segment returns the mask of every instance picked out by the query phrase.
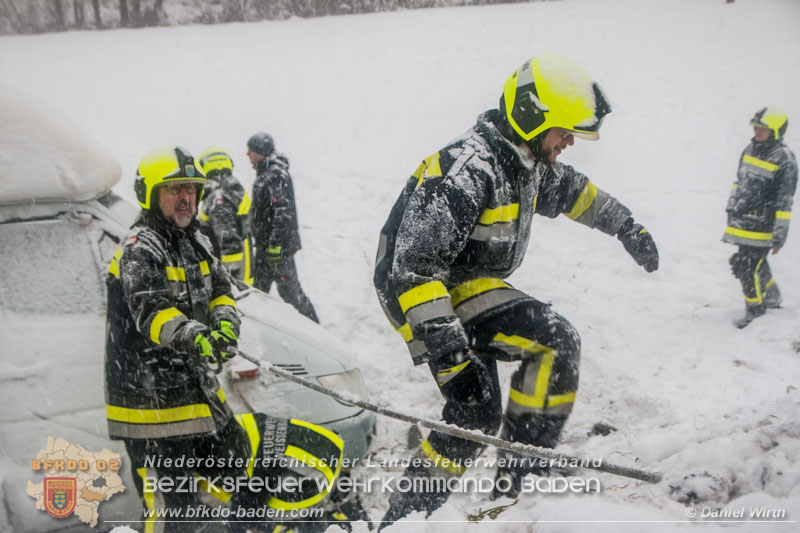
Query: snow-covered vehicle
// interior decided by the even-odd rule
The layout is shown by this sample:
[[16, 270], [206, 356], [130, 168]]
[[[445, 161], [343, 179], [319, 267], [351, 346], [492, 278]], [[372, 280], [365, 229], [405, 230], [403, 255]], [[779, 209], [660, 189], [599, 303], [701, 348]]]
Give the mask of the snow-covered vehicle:
[[[0, 449], [0, 531], [87, 530], [75, 516], [59, 520], [38, 509], [29, 489], [46, 475], [31, 465], [50, 438], [62, 439], [96, 453], [104, 449], [123, 454], [120, 475], [127, 489], [99, 505], [98, 531], [108, 530], [117, 521], [141, 520], [140, 506], [121, 442], [109, 440], [106, 431], [103, 373], [105, 330], [105, 276], [110, 261], [138, 209], [109, 189], [120, 177], [119, 163], [66, 118], [16, 93], [0, 88], [0, 162], [0, 244]], [[364, 398], [366, 388], [361, 373], [336, 339], [285, 303], [251, 288], [234, 292], [242, 318], [241, 349], [251, 355], [336, 390]], [[345, 442], [344, 456], [351, 460], [365, 455], [374, 430], [375, 415], [261, 371], [249, 362], [233, 360], [220, 376], [228, 401], [236, 413], [259, 412], [321, 424], [337, 432]]]

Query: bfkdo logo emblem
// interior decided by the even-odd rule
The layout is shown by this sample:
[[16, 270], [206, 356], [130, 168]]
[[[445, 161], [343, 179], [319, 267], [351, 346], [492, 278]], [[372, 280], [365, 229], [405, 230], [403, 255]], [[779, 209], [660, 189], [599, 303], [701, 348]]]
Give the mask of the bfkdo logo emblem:
[[76, 478], [50, 478], [46, 477], [44, 480], [44, 488], [45, 494], [44, 501], [46, 511], [52, 516], [58, 518], [64, 518], [68, 516], [72, 513], [76, 506], [77, 488], [77, 482]]

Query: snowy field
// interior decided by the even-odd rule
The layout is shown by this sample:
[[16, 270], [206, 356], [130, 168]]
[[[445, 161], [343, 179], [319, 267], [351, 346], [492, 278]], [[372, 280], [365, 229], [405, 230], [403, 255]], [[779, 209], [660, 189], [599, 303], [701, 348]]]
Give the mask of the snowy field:
[[[413, 368], [401, 340], [382, 315], [371, 282], [378, 232], [407, 177], [423, 159], [468, 128], [479, 113], [496, 105], [505, 79], [528, 57], [545, 51], [562, 54], [582, 65], [604, 87], [613, 108], [596, 144], [579, 140], [560, 157], [627, 204], [655, 238], [661, 254], [660, 270], [647, 275], [626, 253], [618, 241], [565, 219], [536, 218], [528, 258], [509, 282], [553, 306], [576, 326], [583, 338], [582, 384], [559, 450], [662, 473], [665, 479], [657, 486], [600, 473], [601, 494], [528, 494], [498, 518], [470, 526], [473, 531], [797, 531], [800, 505], [800, 356], [790, 346], [800, 335], [800, 223], [796, 219], [784, 251], [769, 258], [784, 297], [784, 306], [738, 331], [731, 323], [743, 313], [743, 299], [726, 260], [735, 249], [719, 241], [725, 226], [724, 208], [741, 152], [753, 134], [748, 122], [754, 111], [771, 103], [787, 110], [791, 119], [785, 142], [800, 153], [800, 3], [793, 0], [570, 1], [436, 10], [275, 22], [0, 37], [0, 70], [3, 82], [49, 101], [85, 127], [121, 161], [124, 175], [116, 190], [133, 201], [132, 182], [139, 157], [165, 142], [182, 144], [196, 154], [212, 143], [231, 151], [238, 175], [249, 187], [254, 176], [245, 156], [245, 141], [254, 131], [268, 130], [292, 163], [304, 247], [297, 257], [301, 280], [325, 327], [352, 347], [376, 403], [437, 419], [442, 402], [426, 367]], [[483, 494], [458, 494], [424, 523], [418, 514], [386, 531], [454, 532], [465, 530], [466, 514], [492, 506]], [[407, 424], [381, 418], [374, 449], [376, 459], [405, 457]], [[689, 474], [705, 502], [690, 508], [670, 497], [670, 487]], [[791, 522], [744, 522], [758, 509], [782, 510]], [[386, 510], [387, 496], [374, 493], [365, 496], [374, 521]], [[597, 421], [617, 427], [609, 436], [586, 436]], [[717, 510], [744, 511], [744, 518], [702, 517]]]

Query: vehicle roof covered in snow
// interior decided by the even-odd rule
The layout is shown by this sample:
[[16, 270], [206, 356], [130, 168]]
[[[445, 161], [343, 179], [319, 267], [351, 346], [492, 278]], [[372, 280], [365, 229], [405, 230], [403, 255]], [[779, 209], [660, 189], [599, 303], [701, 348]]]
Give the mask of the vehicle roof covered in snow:
[[28, 201], [61, 200], [83, 201], [97, 197], [117, 183], [121, 175], [120, 163], [85, 130], [72, 120], [45, 102], [0, 84], [0, 203], [16, 203]]

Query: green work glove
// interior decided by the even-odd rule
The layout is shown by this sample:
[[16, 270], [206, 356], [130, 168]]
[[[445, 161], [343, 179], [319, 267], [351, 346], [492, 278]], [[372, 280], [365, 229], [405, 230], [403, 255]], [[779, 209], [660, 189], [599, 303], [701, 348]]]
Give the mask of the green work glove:
[[233, 343], [234, 346], [237, 346], [238, 336], [238, 328], [234, 324], [229, 321], [222, 320], [218, 323], [217, 330], [218, 331], [229, 338]]
[[215, 330], [205, 334], [198, 334], [195, 338], [194, 345], [197, 352], [201, 357], [206, 357], [211, 364], [221, 364], [232, 358], [235, 354], [232, 349], [236, 348], [237, 344], [236, 340], [231, 338], [220, 330]]
[[270, 266], [275, 266], [280, 265], [283, 261], [283, 251], [281, 245], [270, 245], [267, 250], [267, 261]]

